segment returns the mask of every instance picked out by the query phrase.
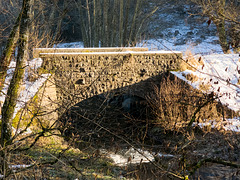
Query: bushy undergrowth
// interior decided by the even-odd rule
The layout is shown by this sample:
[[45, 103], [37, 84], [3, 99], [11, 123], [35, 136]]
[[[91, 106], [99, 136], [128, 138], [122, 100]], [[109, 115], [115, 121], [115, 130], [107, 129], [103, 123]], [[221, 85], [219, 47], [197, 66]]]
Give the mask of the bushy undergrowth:
[[[214, 119], [216, 121], [222, 120], [222, 114], [219, 108], [220, 104], [216, 101], [209, 101], [215, 94], [205, 94], [191, 87], [186, 83], [180, 80], [173, 76], [162, 77], [162, 81], [160, 86], [154, 86], [154, 92], [148, 98], [149, 103], [151, 107], [156, 118], [153, 122], [163, 127], [167, 130], [179, 130], [179, 128], [183, 128], [187, 126], [187, 125], [193, 117], [194, 113], [197, 109], [201, 107], [200, 111], [196, 114], [195, 123], [207, 122]], [[206, 104], [203, 106], [204, 102]]]

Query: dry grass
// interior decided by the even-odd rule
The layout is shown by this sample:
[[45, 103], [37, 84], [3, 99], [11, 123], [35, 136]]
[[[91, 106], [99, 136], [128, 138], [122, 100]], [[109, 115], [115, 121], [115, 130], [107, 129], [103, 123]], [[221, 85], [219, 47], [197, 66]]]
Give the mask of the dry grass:
[[180, 71], [184, 71], [188, 69], [189, 70], [196, 71], [196, 68], [199, 66], [205, 65], [204, 64], [201, 58], [200, 58], [197, 60], [191, 52], [192, 51], [187, 50], [185, 54], [186, 58], [186, 60], [181, 62], [180, 67]]
[[189, 81], [194, 82], [198, 81], [199, 78], [197, 78], [199, 77], [193, 74], [192, 73], [188, 74], [183, 73], [182, 75]]
[[[35, 145], [34, 147], [29, 150], [17, 153], [13, 153], [11, 156], [11, 160], [10, 165], [36, 165], [28, 169], [24, 169], [20, 172], [16, 172], [8, 177], [11, 179], [57, 179], [61, 180], [70, 179], [93, 179], [97, 178], [106, 179], [111, 179], [113, 174], [112, 168], [114, 168], [107, 158], [94, 155], [94, 152], [83, 152], [78, 149], [71, 146], [61, 137], [57, 135], [46, 134], [46, 137], [41, 137]], [[29, 139], [21, 146], [27, 146], [35, 140], [33, 139]], [[56, 160], [58, 160], [55, 163], [51, 163]]]
[[203, 91], [204, 92], [208, 92], [210, 90], [211, 86], [211, 84], [209, 83], [206, 84], [202, 83], [199, 85], [199, 90]]

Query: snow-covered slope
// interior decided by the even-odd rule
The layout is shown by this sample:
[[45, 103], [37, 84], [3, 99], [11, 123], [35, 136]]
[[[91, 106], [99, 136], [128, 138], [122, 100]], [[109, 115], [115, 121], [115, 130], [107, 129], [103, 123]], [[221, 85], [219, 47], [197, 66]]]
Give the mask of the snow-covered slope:
[[[216, 54], [212, 55], [198, 56], [195, 58], [199, 59], [201, 56], [201, 60], [203, 63], [203, 65], [199, 65], [196, 69], [190, 70], [188, 69], [184, 71], [180, 72], [171, 72], [176, 76], [186, 81], [194, 87], [199, 89], [202, 84], [208, 85], [209, 88], [205, 91], [209, 92], [213, 92], [218, 95], [221, 102], [226, 105], [231, 109], [235, 111], [240, 111], [240, 69], [239, 54]], [[191, 81], [187, 80], [186, 75], [191, 74], [199, 78], [195, 81]]]

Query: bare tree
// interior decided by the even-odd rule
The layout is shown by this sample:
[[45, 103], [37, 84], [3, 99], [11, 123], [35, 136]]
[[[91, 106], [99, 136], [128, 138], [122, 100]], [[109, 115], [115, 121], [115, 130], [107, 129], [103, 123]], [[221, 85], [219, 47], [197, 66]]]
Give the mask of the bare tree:
[[127, 0], [124, 4], [122, 0], [101, 0], [97, 1], [93, 0], [80, 0], [75, 2], [79, 12], [81, 29], [83, 39], [85, 47], [98, 47], [99, 45], [103, 47], [112, 46], [128, 46], [135, 45], [138, 38], [140, 38], [142, 32], [144, 28], [143, 23], [146, 23], [149, 16], [153, 14], [157, 10], [157, 6], [147, 12], [144, 8], [145, 1], [141, 0]]
[[233, 0], [228, 0], [230, 1], [224, 0], [190, 0], [200, 6], [202, 10], [202, 15], [209, 17], [209, 22], [208, 20], [209, 25], [212, 21], [214, 23], [217, 29], [219, 38], [219, 42], [221, 46], [224, 53], [229, 53], [230, 48], [230, 44], [234, 50], [235, 51], [239, 51], [240, 43], [239, 38], [240, 40], [240, 21], [239, 17], [240, 7], [239, 1]]
[[[29, 32], [31, 35], [29, 39], [31, 46], [37, 47], [52, 46], [55, 41], [60, 37], [62, 22], [63, 19], [66, 14], [68, 7], [69, 1], [64, 1], [63, 7], [59, 7], [59, 1], [46, 2], [43, 0], [35, 2], [34, 10], [32, 10], [32, 15], [33, 17], [31, 22], [31, 26]], [[19, 36], [19, 28], [23, 12], [20, 10], [19, 14], [15, 16], [12, 11], [13, 5], [15, 9], [15, 12], [18, 7], [18, 3], [14, 1], [6, 2], [1, 2], [0, 17], [1, 25], [0, 29], [2, 29], [1, 34], [1, 45], [5, 47], [1, 56], [0, 61], [0, 91], [3, 88], [8, 67], [10, 63], [14, 56], [17, 43]], [[9, 30], [12, 27], [11, 33], [10, 33], [8, 38], [3, 36], [8, 36], [5, 31]], [[15, 17], [16, 18], [15, 23], [11, 23]], [[50, 2], [51, 6], [48, 6]], [[6, 43], [2, 42], [6, 41]]]
[[[2, 55], [0, 59], [0, 90], [2, 90], [4, 83], [8, 67], [11, 61], [12, 57], [13, 54], [16, 47], [16, 45], [19, 35], [19, 28], [22, 15], [23, 12], [21, 11], [18, 16], [10, 34], [6, 44], [6, 48], [4, 50]], [[3, 29], [6, 29], [6, 27], [3, 27]]]
[[[21, 84], [23, 80], [25, 66], [28, 54], [28, 48], [29, 32], [31, 8], [33, 1], [34, 0], [24, 0], [22, 6], [22, 10], [20, 14], [17, 23], [15, 24], [20, 24], [19, 27], [19, 38], [18, 53], [15, 71], [9, 87], [5, 101], [3, 105], [2, 112], [1, 137], [1, 147], [4, 149], [1, 151], [1, 155], [3, 158], [3, 175], [6, 176], [8, 167], [7, 162], [7, 158], [8, 160], [7, 153], [5, 147], [10, 144], [11, 144], [12, 132], [12, 119], [17, 100], [20, 89]], [[13, 49], [11, 46], [11, 50]], [[19, 20], [21, 23], [18, 22]]]

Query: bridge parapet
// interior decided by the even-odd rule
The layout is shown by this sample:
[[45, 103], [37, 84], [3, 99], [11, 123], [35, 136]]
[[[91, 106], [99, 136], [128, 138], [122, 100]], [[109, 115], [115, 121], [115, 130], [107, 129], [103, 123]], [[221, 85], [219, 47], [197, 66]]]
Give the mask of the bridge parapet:
[[39, 57], [39, 54], [42, 53], [84, 53], [101, 52], [117, 52], [134, 51], [148, 51], [148, 48], [140, 47], [107, 47], [103, 48], [38, 48], [34, 49], [34, 50], [33, 54], [34, 58]]
[[152, 82], [157, 76], [166, 71], [179, 69], [180, 62], [182, 57], [182, 53], [175, 51], [144, 51], [140, 52], [130, 51], [132, 52], [127, 51], [123, 52], [105, 52], [71, 53], [40, 53], [39, 55], [43, 60], [43, 68], [53, 73], [55, 82], [57, 87], [57, 98], [64, 104], [72, 105], [90, 97], [115, 90], [119, 90], [128, 93], [144, 97], [149, 91]]

